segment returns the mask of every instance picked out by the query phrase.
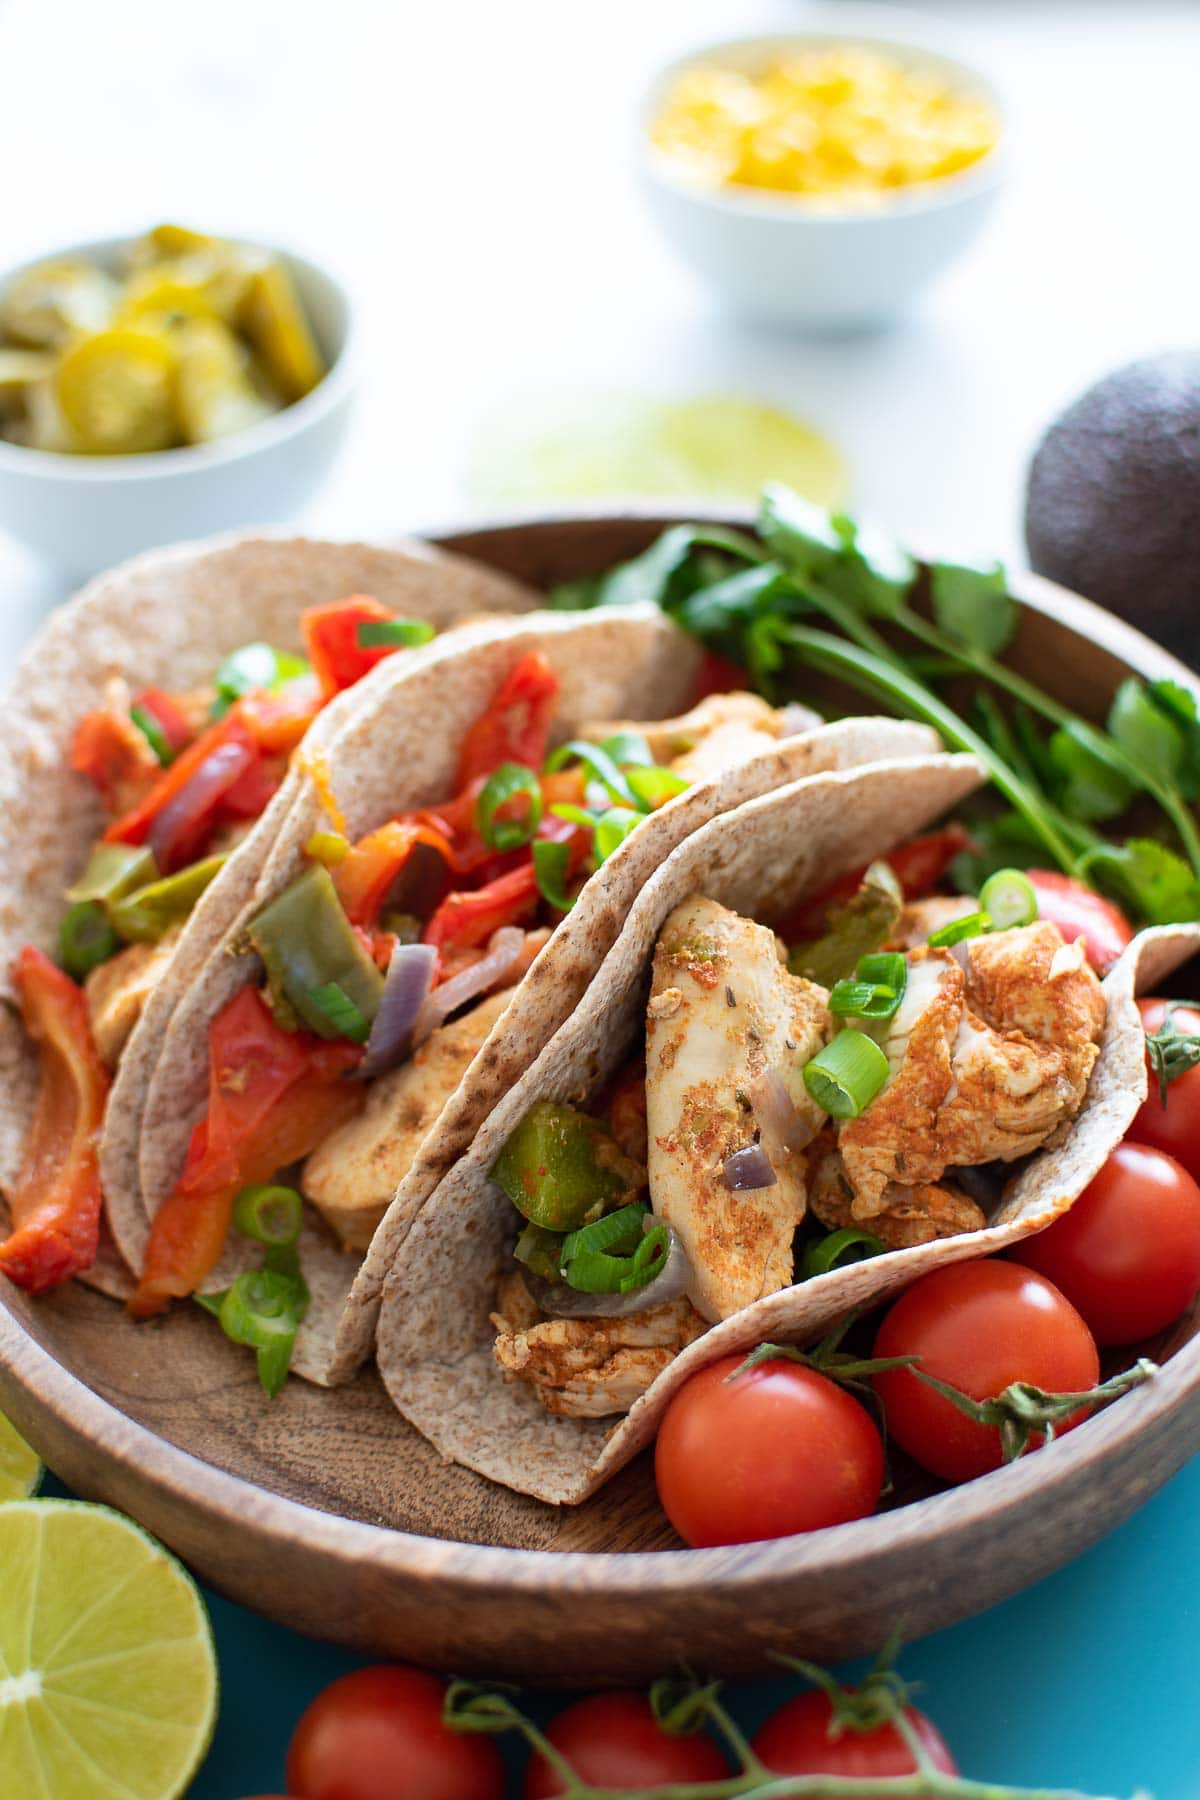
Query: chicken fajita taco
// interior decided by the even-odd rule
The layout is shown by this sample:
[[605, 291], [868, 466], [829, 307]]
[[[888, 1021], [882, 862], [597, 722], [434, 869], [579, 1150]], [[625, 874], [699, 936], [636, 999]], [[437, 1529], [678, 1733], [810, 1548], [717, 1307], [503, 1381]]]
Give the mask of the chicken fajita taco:
[[695, 698], [702, 654], [654, 609], [633, 606], [582, 619], [553, 613], [496, 624], [444, 662], [415, 668], [325, 744], [276, 836], [250, 905], [176, 1007], [150, 1087], [139, 1150], [146, 1228], [135, 1310], [147, 1315], [190, 1293], [219, 1294], [224, 1328], [252, 1344], [268, 1327], [237, 1314], [264, 1227], [252, 1208], [279, 1204], [297, 1230], [303, 1289], [254, 1292], [298, 1326], [293, 1368], [322, 1383], [347, 1379], [369, 1349], [382, 1281], [417, 1210], [487, 1116], [581, 999], [641, 887], [678, 843], [715, 814], [796, 777], [886, 754], [925, 753], [933, 740], [925, 727], [865, 718], [822, 727], [814, 715], [728, 691]]
[[1196, 947], [1186, 928], [1144, 933], [1101, 981], [1082, 943], [1038, 915], [1033, 888], [1018, 870], [990, 879], [978, 897], [917, 897], [907, 873], [927, 860], [904, 842], [964, 798], [980, 778], [973, 759], [954, 756], [815, 776], [716, 818], [681, 845], [646, 886], [582, 1003], [492, 1115], [418, 1218], [388, 1278], [378, 1330], [378, 1363], [397, 1407], [447, 1457], [518, 1490], [558, 1504], [580, 1502], [650, 1440], [670, 1393], [699, 1365], [766, 1341], [809, 1342], [852, 1309], [878, 1300], [938, 1263], [987, 1254], [1046, 1226], [1079, 1195], [1123, 1135], [1146, 1091], [1143, 1037], [1133, 997]]
[[360, 544], [261, 538], [153, 553], [98, 579], [52, 618], [23, 659], [0, 726], [0, 855], [5, 873], [0, 915], [4, 1104], [0, 1114], [0, 1175], [16, 1228], [0, 1249], [0, 1271], [35, 1291], [75, 1274], [117, 1291], [129, 1283], [116, 1248], [128, 1255], [142, 1212], [136, 1181], [136, 1150], [147, 1087], [173, 1008], [254, 888], [294, 789], [289, 764], [302, 740], [313, 755], [392, 665], [440, 652], [434, 635], [472, 614], [526, 609], [534, 596], [501, 576], [419, 545], [385, 549]]

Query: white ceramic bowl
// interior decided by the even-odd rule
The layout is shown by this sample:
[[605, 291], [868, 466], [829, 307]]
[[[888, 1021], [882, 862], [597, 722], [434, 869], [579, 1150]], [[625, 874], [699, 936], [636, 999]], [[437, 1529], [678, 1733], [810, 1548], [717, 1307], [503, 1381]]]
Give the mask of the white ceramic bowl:
[[[275, 250], [292, 277], [329, 369], [313, 392], [261, 422], [212, 444], [116, 457], [48, 453], [0, 440], [0, 525], [73, 577], [89, 574], [149, 548], [249, 524], [279, 521], [298, 511], [324, 478], [344, 435], [354, 383], [353, 311], [345, 290], [330, 274], [297, 254]], [[114, 238], [57, 248], [1, 275], [0, 287], [49, 256], [79, 256], [114, 269], [132, 240]]]
[[[660, 72], [645, 95], [639, 118], [641, 183], [655, 221], [676, 253], [739, 311], [769, 321], [820, 330], [856, 330], [879, 325], [901, 311], [975, 239], [992, 209], [1002, 178], [1007, 125], [997, 88], [977, 69], [936, 47], [936, 29], [905, 22], [885, 9], [841, 8], [821, 14], [821, 28], [722, 41], [681, 56]], [[781, 52], [833, 44], [876, 46], [986, 98], [1001, 118], [999, 142], [982, 160], [960, 174], [902, 190], [876, 210], [834, 212], [815, 209], [790, 196], [746, 188], [714, 188], [690, 181], [651, 141], [650, 130], [670, 86], [682, 71], [709, 63], [755, 71]]]

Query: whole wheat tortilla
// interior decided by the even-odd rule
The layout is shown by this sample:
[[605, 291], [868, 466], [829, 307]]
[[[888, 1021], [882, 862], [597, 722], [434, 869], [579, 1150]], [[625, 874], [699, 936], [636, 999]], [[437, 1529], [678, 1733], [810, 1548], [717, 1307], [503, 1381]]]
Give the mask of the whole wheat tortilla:
[[1064, 1145], [1035, 1155], [1012, 1183], [987, 1229], [870, 1259], [778, 1292], [711, 1328], [681, 1354], [621, 1421], [548, 1415], [528, 1384], [506, 1384], [491, 1354], [496, 1281], [510, 1262], [517, 1215], [487, 1176], [501, 1145], [536, 1100], [583, 1101], [613, 1075], [641, 1031], [651, 954], [660, 926], [674, 906], [695, 891], [767, 920], [792, 898], [920, 829], [975, 784], [969, 758], [903, 767], [891, 765], [823, 777], [761, 799], [709, 825], [685, 843], [647, 886], [581, 1006], [483, 1126], [470, 1153], [445, 1178], [413, 1226], [386, 1283], [377, 1339], [378, 1364], [398, 1410], [447, 1457], [514, 1489], [553, 1503], [580, 1503], [650, 1441], [669, 1397], [687, 1376], [717, 1357], [770, 1341], [812, 1342], [848, 1311], [880, 1300], [931, 1268], [995, 1251], [1046, 1226], [1076, 1199], [1128, 1128], [1146, 1092], [1144, 1040], [1133, 998], [1200, 948], [1200, 927], [1165, 927], [1141, 934], [1106, 978], [1108, 1021], [1085, 1103]]
[[[104, 702], [111, 679], [183, 690], [201, 684], [230, 650], [256, 638], [299, 651], [302, 608], [366, 590], [401, 615], [425, 617], [440, 627], [485, 610], [526, 611], [536, 600], [531, 591], [484, 568], [415, 543], [390, 548], [289, 537], [240, 536], [149, 553], [97, 578], [52, 615], [20, 661], [0, 723], [0, 998], [9, 1003], [0, 1013], [0, 1189], [10, 1183], [18, 1170], [36, 1091], [37, 1063], [13, 1008], [12, 964], [25, 942], [53, 951], [64, 906], [63, 890], [80, 872], [106, 820], [93, 785], [67, 766], [71, 740], [81, 715]], [[257, 882], [268, 847], [291, 802], [295, 785], [289, 780], [199, 903], [176, 950], [171, 967], [125, 1048], [114, 1086], [100, 1152], [114, 1240], [124, 1244], [124, 1219], [138, 1200], [135, 1154], [146, 1087], [174, 1005]], [[396, 659], [392, 659], [326, 709], [314, 729], [320, 739], [338, 728]], [[108, 1243], [94, 1280], [107, 1291], [120, 1287], [115, 1259]]]
[[[147, 1099], [140, 1151], [141, 1188], [148, 1218], [174, 1188], [193, 1126], [208, 1100], [208, 1025], [241, 987], [259, 975], [257, 959], [227, 953], [246, 920], [307, 867], [303, 846], [325, 819], [323, 789], [333, 791], [350, 837], [358, 837], [396, 814], [444, 799], [453, 789], [462, 736], [519, 658], [535, 648], [550, 658], [561, 684], [553, 735], [561, 741], [598, 718], [668, 718], [682, 709], [692, 690], [701, 652], [654, 607], [638, 606], [579, 615], [549, 613], [463, 630], [451, 655], [428, 658], [376, 697], [325, 744], [321, 788], [307, 777], [271, 849], [253, 895], [173, 1014]], [[927, 752], [936, 739], [928, 728], [891, 720], [852, 719], [780, 743], [713, 782], [698, 783], [649, 817], [604, 865], [534, 963], [420, 1149], [363, 1262], [329, 1248], [318, 1231], [312, 1254], [337, 1260], [349, 1303], [333, 1312], [314, 1302], [307, 1322], [301, 1372], [330, 1383], [349, 1378], [370, 1349], [382, 1283], [411, 1220], [447, 1169], [465, 1151], [484, 1116], [524, 1071], [579, 1000], [618, 932], [639, 889], [678, 842], [716, 813], [810, 771], [891, 754]], [[239, 1263], [235, 1245], [210, 1280], [223, 1287]]]

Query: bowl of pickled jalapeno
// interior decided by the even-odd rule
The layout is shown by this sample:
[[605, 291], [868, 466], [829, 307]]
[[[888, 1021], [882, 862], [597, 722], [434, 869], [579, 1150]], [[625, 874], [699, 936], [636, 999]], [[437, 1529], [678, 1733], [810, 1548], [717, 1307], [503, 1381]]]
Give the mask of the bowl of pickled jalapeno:
[[326, 473], [344, 431], [352, 386], [350, 303], [329, 273], [298, 255], [165, 223], [135, 238], [88, 243], [38, 259], [0, 278], [0, 525], [71, 573], [86, 573], [158, 544], [252, 523], [282, 520], [303, 505]]

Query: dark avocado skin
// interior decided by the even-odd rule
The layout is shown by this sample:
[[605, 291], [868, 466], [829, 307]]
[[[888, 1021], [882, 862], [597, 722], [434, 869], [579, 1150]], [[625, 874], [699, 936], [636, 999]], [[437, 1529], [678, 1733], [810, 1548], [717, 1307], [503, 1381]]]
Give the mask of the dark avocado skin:
[[1026, 489], [1025, 534], [1032, 569], [1109, 608], [1160, 641], [1191, 666], [1200, 666], [1200, 350], [1182, 350], [1130, 363], [1101, 380], [1076, 400], [1048, 430], [1032, 459]]

